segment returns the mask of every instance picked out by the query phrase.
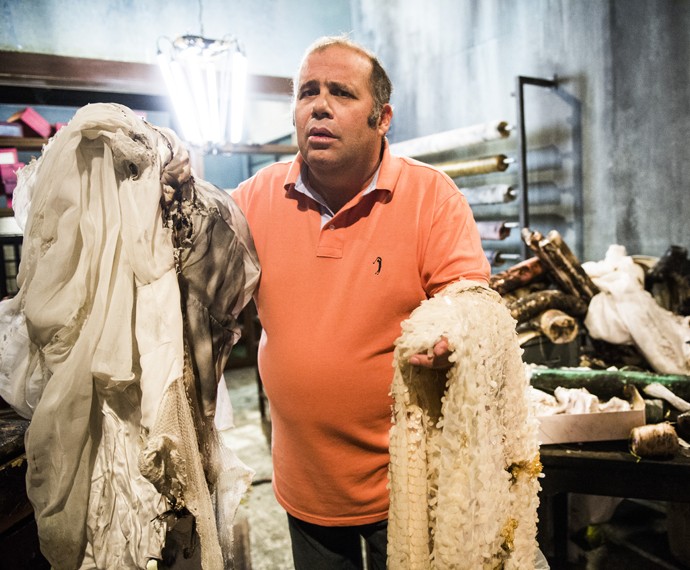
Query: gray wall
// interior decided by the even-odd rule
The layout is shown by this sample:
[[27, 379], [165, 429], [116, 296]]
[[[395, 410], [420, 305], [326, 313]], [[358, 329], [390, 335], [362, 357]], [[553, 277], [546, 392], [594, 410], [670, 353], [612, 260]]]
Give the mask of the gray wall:
[[[0, 0], [0, 50], [19, 51], [132, 62], [155, 63], [159, 38], [173, 38], [185, 34], [201, 34], [213, 38], [221, 38], [227, 35], [237, 36], [246, 49], [250, 74], [290, 77], [298, 65], [305, 48], [320, 35], [351, 32], [350, 0], [187, 0]], [[249, 101], [246, 121], [247, 142], [260, 144], [290, 135], [292, 128], [290, 101], [273, 100]], [[223, 188], [234, 187], [250, 174], [249, 157], [237, 155], [232, 157], [208, 156], [199, 167], [204, 178]], [[12, 108], [0, 108], [1, 120], [23, 106], [21, 100]], [[63, 111], [42, 108], [41, 112], [52, 114]], [[156, 123], [166, 127], [169, 119]]]
[[[574, 220], [563, 233], [585, 259], [601, 259], [610, 243], [625, 244], [630, 254], [661, 255], [671, 243], [690, 247], [690, 153], [685, 139], [690, 131], [690, 2], [683, 0], [480, 0], [355, 0], [352, 22], [357, 38], [376, 51], [390, 71], [395, 87], [395, 125], [390, 139], [399, 140], [496, 119], [516, 121], [515, 76], [557, 77], [560, 95], [532, 85], [525, 88], [525, 114], [529, 153], [530, 186], [558, 189], [562, 197], [550, 206], [534, 206], [538, 214], [554, 213]], [[471, 177], [457, 182], [469, 186], [491, 181], [517, 182], [517, 169], [512, 166], [505, 173], [483, 178]], [[470, 150], [477, 155], [516, 151], [515, 139]], [[580, 107], [581, 145], [573, 122]], [[535, 190], [535, 202], [544, 201]]]
[[[0, 0], [0, 48], [130, 61], [153, 62], [158, 37], [201, 32], [217, 38], [228, 33], [239, 36], [246, 45], [252, 73], [291, 76], [305, 47], [319, 35], [348, 32], [379, 53], [395, 84], [393, 141], [497, 119], [515, 122], [515, 76], [558, 77], [558, 93], [531, 86], [525, 88], [532, 210], [536, 228], [556, 226], [584, 259], [601, 259], [610, 243], [624, 244], [632, 254], [660, 255], [672, 243], [690, 247], [690, 230], [685, 221], [690, 209], [690, 156], [684, 140], [690, 129], [690, 0], [148, 0]], [[462, 151], [456, 155], [504, 153], [515, 155], [515, 136], [505, 141]], [[457, 181], [462, 185], [517, 180], [513, 165], [505, 173]], [[514, 208], [497, 213], [507, 216], [514, 214]]]
[[349, 0], [31, 0], [0, 0], [0, 49], [112, 60], [154, 63], [158, 38], [163, 37], [173, 38], [183, 34], [201, 34], [215, 39], [229, 34], [238, 37], [245, 46], [249, 59], [250, 74], [289, 76], [298, 63], [303, 51], [312, 40], [323, 34], [349, 32], [351, 27]]

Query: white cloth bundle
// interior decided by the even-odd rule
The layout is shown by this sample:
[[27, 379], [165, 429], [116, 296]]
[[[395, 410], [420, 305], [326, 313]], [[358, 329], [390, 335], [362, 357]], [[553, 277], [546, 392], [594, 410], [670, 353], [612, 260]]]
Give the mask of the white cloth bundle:
[[581, 266], [601, 291], [590, 300], [585, 324], [592, 338], [604, 340], [613, 344], [632, 345], [636, 346], [656, 372], [668, 374], [690, 374], [690, 317], [677, 315], [660, 306], [649, 292], [644, 289], [644, 270], [628, 255], [623, 245], [610, 245], [603, 261], [597, 262], [585, 262]]
[[[185, 506], [195, 515], [205, 568], [222, 568], [224, 563], [213, 510], [185, 386], [195, 381], [185, 354], [184, 326], [171, 230], [163, 224], [161, 205], [161, 175], [176, 145], [165, 135], [119, 104], [97, 104], [84, 106], [46, 145], [40, 158], [22, 169], [17, 191], [17, 216], [25, 226], [18, 296], [0, 303], [0, 395], [31, 422], [26, 438], [28, 468], [26, 489], [35, 511], [42, 551], [55, 570], [82, 568], [145, 568], [149, 559], [160, 559], [167, 529], [164, 512]], [[221, 448], [219, 438], [206, 436], [207, 449], [215, 461], [207, 475], [215, 484], [217, 511], [233, 515], [242, 491], [249, 484], [252, 473]], [[141, 474], [147, 460], [164, 456], [182, 458], [182, 462], [162, 465], [160, 481]], [[172, 504], [168, 490], [176, 488], [186, 504]], [[154, 438], [170, 425], [177, 432]], [[248, 279], [247, 288], [255, 282], [255, 275]]]
[[[391, 570], [504, 568], [525, 570], [534, 567], [537, 554], [536, 529], [540, 466], [538, 452], [537, 423], [529, 408], [528, 384], [515, 331], [515, 323], [495, 292], [472, 282], [459, 282], [449, 286], [433, 298], [422, 303], [403, 324], [403, 333], [396, 343], [394, 380], [392, 391], [394, 399], [394, 425], [391, 431], [390, 491], [388, 566]], [[407, 364], [409, 357], [434, 345], [442, 335], [446, 337], [452, 350], [452, 367], [445, 378], [437, 372]]]

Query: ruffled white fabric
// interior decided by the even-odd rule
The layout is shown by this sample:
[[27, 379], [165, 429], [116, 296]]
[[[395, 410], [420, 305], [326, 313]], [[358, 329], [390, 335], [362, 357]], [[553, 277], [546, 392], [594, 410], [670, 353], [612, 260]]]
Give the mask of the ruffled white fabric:
[[[394, 425], [391, 431], [390, 495], [388, 561], [389, 569], [533, 569], [537, 555], [536, 528], [540, 468], [536, 420], [530, 412], [527, 392], [528, 384], [515, 331], [515, 323], [495, 292], [472, 282], [460, 282], [449, 286], [433, 298], [424, 302], [403, 324], [403, 333], [396, 343], [393, 391], [394, 400]], [[452, 350], [452, 367], [445, 378], [437, 372], [407, 364], [409, 357], [434, 345], [442, 335], [446, 337]]]

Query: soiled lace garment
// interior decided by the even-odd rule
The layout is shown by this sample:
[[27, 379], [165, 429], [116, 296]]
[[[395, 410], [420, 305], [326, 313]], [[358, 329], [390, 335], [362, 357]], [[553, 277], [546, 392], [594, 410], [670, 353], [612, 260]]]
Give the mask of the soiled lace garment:
[[[536, 420], [530, 411], [527, 395], [528, 385], [515, 332], [515, 323], [495, 292], [475, 283], [465, 281], [452, 284], [434, 297], [422, 303], [403, 324], [402, 336], [396, 341], [394, 383], [394, 425], [391, 431], [390, 498], [388, 549], [388, 567], [392, 570], [431, 569], [533, 569], [537, 558], [536, 529], [540, 465], [539, 461]], [[446, 337], [452, 350], [452, 367], [447, 375], [407, 364], [409, 357], [434, 345], [442, 335]]]
[[[34, 507], [42, 551], [55, 569], [94, 568], [144, 568], [150, 559], [160, 559], [166, 535], [178, 511], [195, 515], [203, 568], [227, 567], [230, 549], [219, 537], [215, 514], [225, 514], [222, 524], [230, 524], [242, 491], [248, 486], [252, 473], [224, 447], [213, 424], [217, 390], [225, 389], [221, 374], [230, 346], [238, 336], [235, 318], [249, 298], [258, 278], [258, 267], [246, 224], [221, 191], [191, 179], [186, 186], [188, 216], [178, 216], [187, 226], [185, 243], [180, 245], [161, 204], [161, 173], [179, 142], [172, 133], [153, 128], [125, 107], [112, 104], [86, 105], [44, 148], [42, 156], [21, 171], [16, 200], [17, 218], [25, 224], [19, 295], [0, 304], [0, 393], [19, 413], [32, 419], [26, 438], [28, 495]], [[180, 287], [190, 259], [202, 267], [209, 287], [207, 298], [193, 287]], [[204, 341], [190, 341], [190, 331], [202, 335], [202, 318], [208, 318]], [[195, 375], [193, 362], [205, 362], [203, 381]], [[207, 255], [209, 235], [213, 235], [214, 255]], [[196, 393], [204, 406], [193, 406]]]

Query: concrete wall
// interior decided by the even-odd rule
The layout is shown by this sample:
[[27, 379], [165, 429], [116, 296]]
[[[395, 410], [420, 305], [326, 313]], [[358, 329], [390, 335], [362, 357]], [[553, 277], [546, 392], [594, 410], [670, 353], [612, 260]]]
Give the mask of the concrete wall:
[[[353, 23], [357, 38], [376, 51], [390, 71], [395, 87], [395, 125], [390, 139], [399, 140], [496, 119], [516, 121], [515, 77], [519, 75], [558, 79], [558, 93], [532, 86], [525, 87], [525, 114], [529, 149], [530, 185], [560, 190], [562, 199], [550, 206], [535, 206], [535, 211], [548, 217], [549, 211], [571, 219], [564, 234], [585, 259], [601, 259], [610, 243], [623, 243], [631, 254], [661, 255], [670, 243], [690, 247], [690, 226], [686, 221], [690, 211], [690, 153], [685, 140], [690, 127], [690, 4], [684, 0], [437, 0], [425, 2], [398, 0], [354, 0]], [[515, 153], [516, 142], [509, 140], [455, 154]], [[491, 181], [516, 182], [516, 169], [512, 165], [505, 173], [458, 181], [462, 186]], [[581, 113], [581, 144], [576, 126], [578, 108]], [[535, 202], [543, 201], [535, 191]]]
[[154, 63], [158, 37], [174, 38], [183, 34], [201, 34], [213, 38], [221, 38], [229, 34], [238, 37], [245, 46], [249, 59], [250, 73], [268, 75], [289, 76], [297, 65], [305, 48], [319, 35], [351, 31], [349, 0], [201, 0], [0, 0], [0, 49], [25, 51], [112, 60]]
[[[690, 208], [690, 153], [684, 140], [690, 129], [690, 1], [684, 0], [151, 0], [0, 0], [0, 48], [130, 61], [153, 62], [158, 37], [201, 32], [213, 37], [234, 33], [245, 43], [252, 73], [291, 76], [306, 46], [319, 35], [349, 31], [379, 54], [395, 82], [393, 141], [497, 119], [515, 123], [515, 76], [558, 77], [557, 92], [531, 86], [525, 87], [525, 114], [528, 137], [531, 209], [537, 230], [558, 227], [580, 255], [588, 259], [601, 259], [610, 243], [622, 243], [633, 254], [659, 255], [672, 243], [690, 247], [690, 227], [685, 221]], [[440, 156], [446, 158], [502, 152], [515, 156], [515, 136], [507, 140]], [[462, 185], [517, 181], [514, 164], [505, 173], [457, 181]], [[515, 207], [494, 212], [477, 212], [478, 217], [515, 214]]]
[[[236, 36], [245, 47], [251, 74], [291, 77], [307, 46], [321, 35], [351, 32], [350, 0], [189, 0], [0, 0], [0, 50], [19, 51], [132, 62], [155, 63], [159, 38], [173, 38], [185, 34], [201, 34], [213, 38], [221, 38], [227, 35]], [[265, 100], [261, 101], [251, 100], [246, 120], [247, 142], [263, 143], [291, 135], [292, 125], [289, 101]], [[233, 188], [250, 174], [249, 157], [237, 155], [232, 157], [210, 156], [203, 162], [203, 177], [222, 188]], [[2, 119], [23, 106], [17, 100], [17, 106], [0, 108]], [[58, 113], [65, 121], [64, 110], [40, 108], [48, 116]], [[156, 123], [166, 127], [169, 121], [163, 120]]]

